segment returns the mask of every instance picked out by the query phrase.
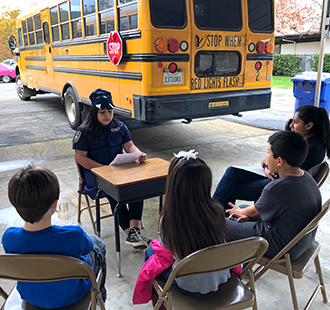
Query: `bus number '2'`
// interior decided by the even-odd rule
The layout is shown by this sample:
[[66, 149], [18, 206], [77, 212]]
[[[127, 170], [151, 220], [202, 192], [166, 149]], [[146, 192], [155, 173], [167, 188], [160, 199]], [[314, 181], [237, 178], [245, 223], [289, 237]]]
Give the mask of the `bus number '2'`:
[[261, 70], [257, 70], [256, 82], [257, 81], [259, 81], [260, 71]]

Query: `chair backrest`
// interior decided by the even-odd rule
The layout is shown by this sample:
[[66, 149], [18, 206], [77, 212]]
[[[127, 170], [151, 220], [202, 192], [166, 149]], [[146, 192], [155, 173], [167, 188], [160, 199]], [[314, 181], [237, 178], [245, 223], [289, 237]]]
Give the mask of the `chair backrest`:
[[246, 262], [250, 262], [246, 269], [245, 269], [241, 275], [243, 278], [250, 266], [252, 266], [261, 258], [268, 248], [268, 243], [263, 237], [254, 237], [240, 240], [208, 247], [193, 253], [186, 257], [175, 266], [163, 290], [165, 292], [169, 289], [172, 283], [175, 278], [183, 277], [193, 275], [210, 273], [233, 268]]
[[321, 210], [300, 232], [272, 259], [274, 260], [280, 258], [284, 255], [298, 242], [306, 235], [313, 231], [313, 230], [317, 228], [319, 222], [329, 210], [330, 204], [330, 199], [328, 199], [323, 205]]
[[84, 173], [81, 165], [75, 160], [75, 161], [77, 168], [79, 179], [79, 183], [80, 185], [83, 181], [84, 177]]
[[72, 279], [90, 279], [94, 288], [96, 286], [96, 280], [93, 271], [89, 265], [78, 259], [71, 257], [60, 255], [29, 254], [28, 254], [2, 254], [0, 257], [0, 278], [11, 280], [31, 282], [41, 282], [56, 281]]
[[317, 173], [313, 177], [319, 188], [320, 187], [321, 187], [327, 178], [329, 173], [329, 165], [326, 160], [325, 162], [322, 163]]
[[84, 172], [82, 166], [75, 160], [76, 165], [78, 173], [79, 180], [79, 184], [78, 193], [85, 194], [85, 190], [84, 190], [86, 183], [85, 177], [84, 176]]
[[3, 279], [27, 282], [45, 282], [66, 280], [75, 279], [90, 279], [92, 286], [90, 297], [90, 305], [91, 309], [96, 309], [96, 301], [98, 298], [101, 309], [105, 309], [104, 305], [96, 278], [92, 269], [88, 264], [78, 259], [72, 257], [61, 255], [28, 254], [2, 254], [0, 257], [0, 278]]

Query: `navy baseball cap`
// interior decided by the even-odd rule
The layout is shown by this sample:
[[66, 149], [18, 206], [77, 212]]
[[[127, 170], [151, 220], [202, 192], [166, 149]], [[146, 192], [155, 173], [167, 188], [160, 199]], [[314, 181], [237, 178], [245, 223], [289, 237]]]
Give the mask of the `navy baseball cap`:
[[100, 109], [105, 109], [110, 110], [114, 108], [115, 107], [113, 103], [111, 93], [105, 90], [101, 89], [97, 89], [91, 93], [89, 97], [92, 103], [92, 106], [94, 106]]

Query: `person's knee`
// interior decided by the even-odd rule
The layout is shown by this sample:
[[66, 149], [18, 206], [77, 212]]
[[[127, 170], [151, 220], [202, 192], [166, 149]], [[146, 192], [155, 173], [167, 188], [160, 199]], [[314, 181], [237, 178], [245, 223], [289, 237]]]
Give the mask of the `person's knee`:
[[234, 177], [235, 176], [236, 168], [232, 166], [231, 166], [227, 168], [225, 172], [225, 174], [229, 175]]
[[156, 254], [155, 253], [151, 246], [150, 246], [146, 249], [145, 254], [145, 263], [152, 255]]
[[93, 234], [89, 235], [89, 236], [93, 243], [93, 249], [97, 249], [105, 255], [106, 251], [106, 247], [104, 243], [101, 238], [100, 238], [97, 236]]

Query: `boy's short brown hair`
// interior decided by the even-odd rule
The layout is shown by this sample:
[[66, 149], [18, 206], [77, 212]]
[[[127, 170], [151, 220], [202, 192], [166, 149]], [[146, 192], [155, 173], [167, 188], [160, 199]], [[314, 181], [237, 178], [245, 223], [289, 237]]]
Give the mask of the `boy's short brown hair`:
[[280, 157], [286, 161], [290, 166], [295, 167], [300, 167], [305, 162], [308, 152], [308, 143], [302, 134], [296, 132], [288, 131], [280, 131], [271, 135], [268, 139], [274, 158]]
[[40, 167], [35, 167], [31, 165], [28, 165], [13, 176], [9, 182], [8, 187], [8, 196], [10, 201], [24, 221], [31, 223], [39, 222], [53, 204], [55, 200], [58, 200], [60, 191], [59, 182], [55, 174], [48, 169]]

